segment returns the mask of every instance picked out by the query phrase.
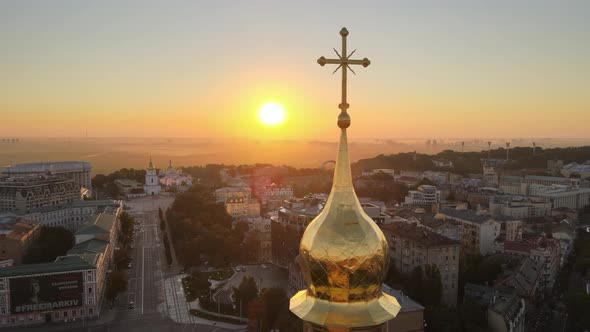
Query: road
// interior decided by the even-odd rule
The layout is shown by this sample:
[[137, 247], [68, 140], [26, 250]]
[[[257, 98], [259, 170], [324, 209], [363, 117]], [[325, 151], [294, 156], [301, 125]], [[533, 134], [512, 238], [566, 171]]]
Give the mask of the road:
[[[76, 327], [65, 325], [55, 325], [28, 329], [43, 331], [116, 332], [139, 331], [143, 332], [168, 331], [208, 331], [215, 332], [230, 331], [215, 325], [208, 325], [188, 313], [188, 307], [183, 294], [177, 267], [168, 268], [164, 254], [162, 237], [159, 226], [158, 206], [165, 210], [173, 201], [173, 197], [147, 197], [126, 202], [126, 206], [131, 207], [128, 211], [139, 224], [131, 252], [132, 264], [128, 272], [129, 279], [127, 292], [119, 296], [113, 311], [105, 308], [102, 315], [111, 315], [115, 318], [99, 326], [91, 322], [92, 327]], [[135, 302], [135, 307], [131, 309], [127, 308], [130, 301]]]

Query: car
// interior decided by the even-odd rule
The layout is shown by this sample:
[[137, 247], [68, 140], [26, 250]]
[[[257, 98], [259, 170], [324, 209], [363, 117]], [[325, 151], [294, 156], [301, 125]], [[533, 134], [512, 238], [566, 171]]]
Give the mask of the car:
[[130, 263], [132, 262], [128, 263], [127, 267], [128, 265], [128, 268], [131, 268], [132, 264]]
[[238, 272], [242, 271], [241, 270], [241, 267], [239, 266], [238, 266], [234, 269]]
[[129, 310], [130, 309], [134, 309], [135, 307], [135, 305], [133, 301], [130, 301], [128, 305]]
[[261, 266], [264, 270], [267, 266], [265, 264], [262, 264]]

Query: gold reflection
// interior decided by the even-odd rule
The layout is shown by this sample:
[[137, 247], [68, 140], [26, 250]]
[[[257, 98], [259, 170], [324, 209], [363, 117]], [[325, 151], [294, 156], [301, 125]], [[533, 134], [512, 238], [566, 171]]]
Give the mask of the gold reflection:
[[300, 246], [300, 255], [298, 261], [309, 289], [298, 292], [291, 300], [290, 310], [306, 321], [324, 326], [345, 327], [360, 327], [377, 325], [395, 317], [400, 307], [395, 298], [381, 292], [381, 283], [387, 271], [388, 249], [385, 237], [379, 228], [363, 210], [353, 189], [348, 153], [346, 130], [342, 128], [333, 187], [324, 210], [308, 226], [302, 238]]

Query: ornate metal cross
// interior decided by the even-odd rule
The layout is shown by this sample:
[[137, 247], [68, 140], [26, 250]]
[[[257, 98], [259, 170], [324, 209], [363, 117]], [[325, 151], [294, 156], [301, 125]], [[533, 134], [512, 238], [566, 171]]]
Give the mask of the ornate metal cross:
[[346, 39], [349, 33], [347, 29], [343, 27], [340, 32], [342, 39], [342, 49], [340, 54], [335, 48], [334, 52], [338, 55], [338, 59], [327, 59], [322, 56], [317, 61], [322, 67], [326, 64], [338, 64], [338, 67], [334, 70], [333, 74], [337, 72], [342, 67], [342, 87], [341, 102], [339, 106], [341, 113], [338, 120], [338, 126], [343, 129], [350, 126], [350, 118], [347, 113], [349, 106], [347, 102], [347, 71], [349, 70], [356, 75], [356, 74], [349, 65], [362, 65], [364, 68], [370, 65], [369, 59], [365, 58], [361, 60], [349, 59], [356, 51], [356, 49], [347, 56], [347, 43]]

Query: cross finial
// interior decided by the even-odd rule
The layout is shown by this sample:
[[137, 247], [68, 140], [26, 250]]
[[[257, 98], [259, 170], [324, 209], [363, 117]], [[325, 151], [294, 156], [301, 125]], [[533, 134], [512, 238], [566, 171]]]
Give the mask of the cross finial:
[[348, 55], [347, 50], [347, 43], [346, 39], [349, 33], [347, 29], [343, 27], [340, 32], [342, 39], [342, 49], [340, 54], [335, 48], [334, 50], [338, 57], [338, 59], [327, 59], [322, 56], [317, 61], [322, 67], [326, 64], [338, 64], [338, 66], [333, 73], [337, 73], [338, 69], [342, 68], [342, 89], [341, 102], [339, 105], [341, 112], [338, 118], [338, 126], [343, 129], [350, 127], [350, 116], [346, 113], [349, 106], [347, 102], [347, 71], [349, 70], [354, 74], [356, 74], [349, 65], [362, 65], [364, 68], [370, 65], [369, 59], [365, 58], [361, 60], [349, 59], [355, 53], [356, 49]]

